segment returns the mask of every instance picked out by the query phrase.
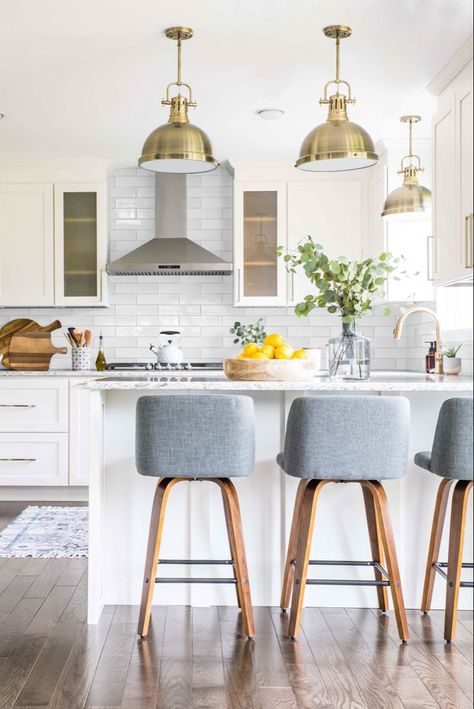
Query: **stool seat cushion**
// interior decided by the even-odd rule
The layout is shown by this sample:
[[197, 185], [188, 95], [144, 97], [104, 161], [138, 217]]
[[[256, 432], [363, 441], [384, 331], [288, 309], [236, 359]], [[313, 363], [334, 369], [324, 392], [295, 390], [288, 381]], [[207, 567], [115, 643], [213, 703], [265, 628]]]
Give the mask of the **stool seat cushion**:
[[137, 402], [136, 417], [136, 466], [139, 474], [159, 477], [164, 476], [190, 478], [239, 477], [249, 476], [253, 472], [255, 456], [254, 411], [253, 401], [249, 396], [231, 395], [156, 395], [140, 397]]
[[439, 414], [435, 432], [432, 451], [417, 453], [414, 460], [415, 464], [441, 477], [459, 480], [472, 480], [473, 473], [473, 398], [454, 397], [443, 402]]
[[408, 444], [410, 409], [408, 400], [403, 397], [357, 396], [307, 396], [294, 400], [288, 418], [284, 452], [277, 455], [277, 462], [287, 474], [304, 479], [359, 480], [367, 479], [376, 480], [402, 477], [406, 471], [408, 459]]

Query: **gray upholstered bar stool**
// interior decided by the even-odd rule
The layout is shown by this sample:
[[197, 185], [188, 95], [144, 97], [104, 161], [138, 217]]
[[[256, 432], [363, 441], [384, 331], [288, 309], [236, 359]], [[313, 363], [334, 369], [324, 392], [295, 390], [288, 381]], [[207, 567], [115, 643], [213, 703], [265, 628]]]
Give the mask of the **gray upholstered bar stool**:
[[[235, 584], [238, 604], [241, 609], [244, 633], [251, 638], [255, 633], [245, 550], [237, 492], [230, 478], [250, 476], [254, 468], [254, 417], [253, 400], [247, 396], [182, 395], [142, 396], [137, 402], [136, 421], [136, 468], [141, 475], [159, 477], [152, 509], [138, 629], [138, 634], [144, 637], [148, 632], [155, 582], [222, 583], [222, 578], [189, 579], [169, 578], [157, 578], [157, 566], [164, 564], [188, 564], [199, 563], [232, 565], [234, 578], [226, 578], [224, 582]], [[202, 560], [159, 560], [160, 546], [169, 494], [176, 483], [188, 480], [205, 480], [214, 482], [220, 487], [223, 499], [231, 559], [222, 561]]]
[[[468, 498], [473, 485], [473, 398], [453, 398], [445, 401], [441, 407], [435, 432], [432, 451], [416, 453], [415, 464], [443, 478], [440, 483], [436, 500], [427, 559], [421, 610], [426, 613], [430, 610], [436, 571], [447, 581], [446, 596], [444, 637], [449, 643], [455, 638], [459, 591], [461, 587], [473, 587], [473, 582], [461, 581], [462, 568], [474, 568], [472, 563], [462, 563], [464, 535]], [[444, 563], [438, 560], [450, 489], [454, 486], [452, 502], [449, 541], [448, 562]]]
[[[379, 608], [383, 611], [388, 610], [387, 585], [391, 590], [399, 635], [403, 642], [409, 637], [396, 552], [387, 500], [380, 480], [401, 477], [405, 474], [408, 460], [409, 401], [402, 397], [354, 396], [310, 396], [294, 400], [289, 413], [284, 451], [277, 456], [277, 462], [287, 474], [301, 479], [296, 498], [285, 566], [280, 608], [285, 609], [291, 604], [289, 636], [295, 638], [299, 633], [306, 584], [365, 585], [377, 587]], [[328, 482], [339, 483], [358, 483], [362, 486], [372, 555], [372, 561], [310, 561], [310, 554], [317, 501], [321, 490]], [[308, 565], [339, 565], [368, 566], [374, 569], [375, 580], [342, 581], [335, 579], [307, 579]]]

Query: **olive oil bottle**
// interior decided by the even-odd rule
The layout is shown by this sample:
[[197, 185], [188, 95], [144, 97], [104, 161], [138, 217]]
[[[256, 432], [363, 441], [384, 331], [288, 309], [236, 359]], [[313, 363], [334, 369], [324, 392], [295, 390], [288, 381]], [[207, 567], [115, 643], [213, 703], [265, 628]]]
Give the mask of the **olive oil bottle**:
[[95, 364], [96, 370], [100, 371], [104, 371], [106, 368], [106, 360], [105, 355], [103, 349], [103, 337], [100, 333], [99, 340], [99, 349]]

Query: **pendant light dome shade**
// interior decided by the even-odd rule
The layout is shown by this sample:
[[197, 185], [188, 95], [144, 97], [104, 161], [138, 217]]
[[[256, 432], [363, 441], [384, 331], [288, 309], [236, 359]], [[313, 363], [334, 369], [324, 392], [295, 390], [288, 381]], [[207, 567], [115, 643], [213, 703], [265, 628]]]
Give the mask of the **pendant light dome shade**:
[[[181, 77], [181, 50], [182, 40], [188, 39], [193, 36], [192, 28], [182, 27], [171, 27], [164, 32], [168, 38], [177, 41], [178, 53], [178, 60], [177, 81], [169, 84], [166, 90], [166, 97], [162, 101], [162, 105], [170, 105], [170, 116], [167, 123], [156, 128], [146, 139], [138, 162], [139, 166], [152, 171], [170, 173], [198, 173], [211, 171], [218, 167], [218, 162], [213, 155], [210, 139], [204, 131], [189, 122], [188, 109], [197, 105], [192, 96], [192, 90], [189, 84], [182, 82]], [[178, 87], [179, 93], [170, 97], [170, 89], [173, 85]], [[183, 86], [189, 96], [183, 96], [180, 91]]]
[[[402, 186], [392, 191], [388, 196], [385, 201], [381, 217], [386, 217], [392, 220], [403, 220], [412, 221], [418, 219], [426, 219], [429, 215], [431, 208], [431, 191], [425, 187], [419, 184], [417, 173], [424, 170], [422, 169], [419, 156], [412, 154], [412, 126], [421, 120], [420, 116], [409, 115], [401, 117], [401, 121], [409, 124], [409, 154], [403, 157], [401, 163], [401, 169], [397, 172], [404, 175]], [[406, 159], [410, 160], [408, 166], [404, 164]], [[416, 166], [414, 160], [418, 161]]]
[[419, 184], [414, 184], [410, 185], [404, 184], [391, 192], [387, 198], [384, 205], [382, 216], [400, 220], [413, 220], [419, 217], [426, 218], [431, 207], [431, 194], [430, 190]]
[[373, 142], [368, 133], [360, 126], [350, 121], [338, 122], [328, 121], [315, 128], [307, 135], [302, 144], [300, 152], [300, 156], [296, 162], [296, 167], [309, 171], [342, 171], [359, 169], [371, 166], [376, 163], [378, 159]]
[[143, 145], [142, 154], [138, 162], [141, 167], [153, 171], [175, 173], [199, 173], [214, 170], [218, 164], [212, 154], [212, 149], [210, 141], [206, 133], [198, 127], [190, 123], [167, 123], [155, 129], [148, 137]]
[[[349, 37], [352, 32], [350, 27], [339, 25], [325, 27], [323, 31], [327, 37], [336, 39], [336, 80], [329, 81], [324, 88], [324, 97], [320, 100], [320, 104], [329, 106], [328, 117], [326, 122], [316, 127], [307, 135], [302, 144], [299, 157], [296, 161], [295, 166], [300, 169], [308, 171], [341, 171], [361, 169], [375, 164], [378, 160], [373, 141], [367, 131], [355, 123], [349, 121], [347, 113], [347, 104], [352, 104], [356, 102], [351, 93], [351, 88], [348, 82], [340, 79], [339, 73], [340, 57], [340, 39]], [[336, 91], [332, 96], [327, 97], [328, 87], [335, 83]], [[347, 95], [339, 92], [341, 84], [347, 88]]]

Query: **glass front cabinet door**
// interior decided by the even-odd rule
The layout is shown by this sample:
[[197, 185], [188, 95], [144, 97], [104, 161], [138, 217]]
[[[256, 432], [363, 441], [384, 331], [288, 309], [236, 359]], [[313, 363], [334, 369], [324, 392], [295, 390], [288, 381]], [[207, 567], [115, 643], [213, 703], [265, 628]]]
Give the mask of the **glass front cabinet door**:
[[106, 185], [101, 183], [89, 183], [85, 184], [54, 184], [55, 231], [55, 301], [57, 305], [98, 305], [105, 304], [106, 292], [106, 279], [105, 272], [107, 255], [106, 194]]
[[256, 305], [269, 306], [284, 305], [286, 301], [286, 273], [283, 260], [275, 255], [277, 246], [286, 244], [286, 185], [282, 183], [235, 183], [234, 188], [234, 305]]

